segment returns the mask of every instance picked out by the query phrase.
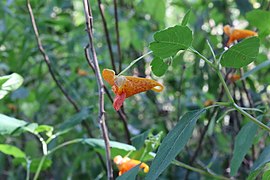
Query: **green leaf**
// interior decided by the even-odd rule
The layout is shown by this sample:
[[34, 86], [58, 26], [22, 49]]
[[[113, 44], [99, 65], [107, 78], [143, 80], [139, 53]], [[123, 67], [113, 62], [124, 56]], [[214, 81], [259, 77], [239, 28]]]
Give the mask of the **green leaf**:
[[266, 171], [263, 175], [262, 180], [269, 180], [270, 178], [270, 170]]
[[58, 129], [59, 129], [57, 134], [62, 134], [67, 132], [73, 128], [77, 125], [81, 123], [84, 120], [90, 117], [92, 111], [92, 107], [88, 108], [84, 108], [78, 113], [77, 113], [69, 119], [66, 121], [65, 121], [61, 124], [60, 125]]
[[0, 144], [0, 151], [5, 154], [8, 155], [10, 155], [16, 158], [24, 158], [26, 157], [25, 153], [18, 148], [14, 146], [5, 144]]
[[24, 131], [28, 131], [32, 133], [34, 133], [34, 131], [38, 125], [35, 123], [30, 123], [20, 120], [14, 118], [1, 114], [0, 115], [0, 134], [3, 135], [16, 135]]
[[143, 133], [131, 138], [132, 144], [132, 145], [136, 147], [136, 149], [141, 149], [139, 148], [143, 147], [144, 144], [146, 139], [147, 138], [149, 133], [150, 133], [151, 129], [148, 130]]
[[254, 68], [250, 70], [245, 73], [244, 74], [241, 78], [241, 80], [245, 79], [246, 78], [252, 74], [258, 71], [263, 68], [270, 66], [270, 60], [267, 60], [262, 63], [258, 65]]
[[140, 164], [136, 166], [131, 169], [122, 175], [117, 177], [116, 180], [135, 180], [140, 168]]
[[175, 158], [184, 147], [188, 141], [192, 134], [194, 128], [198, 119], [205, 110], [201, 109], [202, 110], [195, 110], [187, 113], [181, 118], [177, 124], [168, 134], [164, 139], [159, 148], [150, 168], [150, 170], [146, 177], [147, 180], [157, 179], [160, 174], [164, 171]]
[[230, 166], [231, 172], [230, 171], [231, 176], [235, 176], [244, 158], [251, 146], [252, 146], [254, 138], [255, 137], [258, 126], [252, 122], [248, 122], [244, 127], [243, 126], [237, 135], [235, 141], [233, 155]]
[[263, 166], [267, 163], [270, 162], [270, 145], [266, 147], [260, 155], [258, 159], [254, 162], [254, 164], [251, 169], [251, 171], [255, 171], [262, 167]]
[[246, 17], [250, 24], [256, 27], [260, 30], [260, 34], [262, 33], [267, 35], [268, 34], [270, 33], [270, 24], [266, 22], [268, 22], [270, 18], [270, 12], [268, 11], [261, 10], [257, 9], [259, 10], [254, 10], [247, 13], [246, 16]]
[[[136, 149], [135, 147], [130, 145], [114, 141], [110, 141], [111, 153], [112, 157], [119, 155], [123, 156], [127, 155], [130, 151], [135, 151]], [[103, 153], [105, 153], [105, 144], [103, 139], [87, 138], [89, 139], [83, 139], [82, 142], [87, 144], [89, 145], [97, 151]]]
[[5, 76], [0, 77], [0, 99], [4, 98], [10, 91], [13, 91], [17, 89], [21, 86], [23, 82], [23, 77], [16, 73], [13, 73], [13, 74]]
[[182, 20], [181, 24], [182, 26], [186, 26], [190, 18], [190, 14], [191, 10], [189, 9], [186, 13]]
[[157, 57], [156, 57], [152, 60], [151, 64], [151, 68], [153, 73], [157, 76], [161, 76], [165, 74], [169, 66], [167, 65], [169, 64], [164, 63], [164, 62], [161, 58]]
[[52, 126], [46, 125], [39, 125], [35, 130], [36, 133], [46, 132], [46, 134], [48, 137], [52, 136], [52, 133], [54, 129]]
[[259, 39], [256, 37], [250, 37], [252, 38], [244, 39], [244, 40], [228, 49], [223, 55], [221, 59], [221, 65], [225, 67], [240, 68], [249, 64], [255, 60], [258, 54], [259, 50]]
[[192, 40], [192, 31], [186, 26], [182, 26], [176, 25], [178, 26], [171, 27], [164, 30], [159, 31], [154, 34], [154, 42], [150, 43], [150, 49], [153, 51], [154, 55], [155, 55], [163, 59], [169, 57], [173, 56], [180, 50], [185, 50], [191, 46]]

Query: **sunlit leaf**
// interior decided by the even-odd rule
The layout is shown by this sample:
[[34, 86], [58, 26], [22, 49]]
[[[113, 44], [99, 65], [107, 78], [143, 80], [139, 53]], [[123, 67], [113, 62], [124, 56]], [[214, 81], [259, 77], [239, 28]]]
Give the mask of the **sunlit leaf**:
[[0, 151], [5, 154], [8, 155], [10, 155], [16, 158], [25, 158], [26, 156], [24, 152], [18, 148], [14, 146], [6, 144], [0, 144]]
[[259, 50], [259, 39], [256, 37], [250, 37], [252, 38], [244, 39], [244, 40], [228, 49], [223, 55], [221, 59], [221, 65], [225, 67], [240, 68], [244, 66], [246, 66], [255, 60], [258, 54]]
[[0, 134], [3, 135], [16, 135], [24, 131], [28, 131], [32, 133], [34, 133], [34, 131], [38, 125], [35, 123], [29, 123], [25, 121], [19, 120], [12, 117], [7, 116], [2, 114], [0, 114]]
[[153, 51], [154, 55], [155, 55], [163, 59], [169, 57], [173, 56], [180, 50], [185, 50], [191, 46], [192, 38], [192, 31], [186, 26], [182, 26], [176, 25], [178, 26], [171, 27], [164, 30], [159, 31], [154, 34], [154, 40], [155, 41], [150, 44], [150, 49]]
[[245, 156], [252, 145], [253, 143], [254, 137], [255, 137], [258, 126], [254, 123], [252, 122], [250, 122], [243, 127], [241, 129], [237, 135], [235, 140], [234, 147], [233, 156], [231, 161], [230, 166], [231, 171], [230, 172], [231, 176], [235, 176]]
[[150, 168], [150, 170], [146, 177], [147, 180], [157, 179], [160, 174], [164, 171], [175, 158], [184, 147], [188, 141], [192, 134], [194, 128], [198, 119], [202, 114], [202, 113], [206, 110], [203, 109], [199, 110], [195, 110], [187, 113], [181, 118], [177, 124], [169, 133], [164, 139], [159, 148]]
[[5, 76], [0, 77], [0, 99], [1, 99], [7, 95], [8, 93], [17, 89], [21, 86], [23, 82], [23, 77], [16, 73], [13, 73], [13, 74]]

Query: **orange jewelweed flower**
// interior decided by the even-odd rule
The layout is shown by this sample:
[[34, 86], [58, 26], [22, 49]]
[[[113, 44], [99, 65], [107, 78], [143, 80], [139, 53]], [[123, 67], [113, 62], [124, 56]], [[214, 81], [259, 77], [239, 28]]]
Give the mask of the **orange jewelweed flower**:
[[114, 162], [117, 166], [119, 170], [119, 176], [120, 176], [134, 167], [140, 164], [140, 168], [143, 169], [144, 172], [147, 173], [149, 172], [149, 166], [147, 164], [143, 163], [140, 161], [128, 158], [129, 157], [125, 157], [123, 158], [122, 156], [118, 155], [119, 156], [114, 157]]
[[230, 73], [228, 76], [229, 81], [232, 83], [233, 83], [241, 78], [242, 77], [238, 74], [234, 74]]
[[226, 45], [228, 48], [234, 41], [249, 37], [253, 36], [257, 36], [258, 34], [256, 32], [249, 30], [245, 30], [235, 29], [228, 25], [225, 25], [223, 29], [225, 34], [229, 37], [229, 39]]
[[204, 103], [205, 108], [206, 107], [210, 106], [214, 104], [214, 101], [212, 100], [206, 100]]
[[116, 96], [115, 97], [113, 104], [114, 108], [118, 111], [121, 107], [122, 106], [125, 99], [131, 96], [145, 91], [152, 90], [157, 91], [155, 92], [160, 92], [162, 91], [164, 87], [159, 83], [151, 79], [135, 77], [133, 76], [116, 76], [114, 71], [109, 69], [104, 69], [102, 73], [103, 78], [112, 86], [112, 89]]

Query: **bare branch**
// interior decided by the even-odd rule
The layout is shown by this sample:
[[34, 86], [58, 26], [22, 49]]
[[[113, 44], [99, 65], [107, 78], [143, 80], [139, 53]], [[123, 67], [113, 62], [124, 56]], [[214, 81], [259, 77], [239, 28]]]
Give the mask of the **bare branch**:
[[98, 0], [98, 5], [102, 20], [104, 30], [107, 43], [109, 51], [112, 67], [115, 72], [117, 72], [116, 69], [114, 57], [113, 55], [111, 42], [109, 33], [106, 20], [105, 17], [103, 9], [103, 4], [102, 6], [101, 0]]
[[117, 45], [118, 54], [119, 62], [119, 72], [121, 72], [122, 68], [122, 55], [121, 50], [120, 37], [119, 33], [118, 18], [117, 4], [117, 0], [114, 0], [114, 8], [115, 24], [116, 37]]
[[87, 0], [83, 0], [85, 14], [86, 22], [86, 27], [89, 40], [89, 44], [90, 52], [92, 53], [94, 68], [95, 66], [95, 73], [97, 80], [99, 92], [99, 123], [102, 133], [103, 138], [105, 143], [106, 159], [107, 165], [107, 175], [108, 179], [113, 179], [113, 172], [112, 167], [110, 149], [109, 140], [105, 119], [105, 117], [104, 112], [105, 114], [104, 105], [104, 84], [102, 79], [96, 53], [94, 46], [93, 40], [93, 36], [91, 24], [92, 15], [90, 10], [91, 8], [90, 4]]

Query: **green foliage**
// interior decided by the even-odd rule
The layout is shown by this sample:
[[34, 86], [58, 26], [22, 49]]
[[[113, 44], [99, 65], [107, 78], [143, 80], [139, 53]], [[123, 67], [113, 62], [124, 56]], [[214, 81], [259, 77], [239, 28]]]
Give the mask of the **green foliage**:
[[24, 131], [28, 131], [32, 133], [34, 133], [35, 130], [38, 125], [35, 123], [28, 123], [24, 121], [20, 120], [18, 120], [14, 118], [1, 114], [0, 115], [0, 125], [1, 123], [0, 130], [0, 134], [3, 135], [19, 135], [20, 133]]
[[179, 121], [177, 124], [169, 133], [164, 139], [161, 144], [155, 157], [150, 168], [150, 170], [146, 177], [146, 179], [157, 179], [159, 175], [163, 172], [179, 153], [184, 147], [188, 141], [192, 134], [192, 132], [200, 115], [206, 110], [203, 109], [201, 110], [197, 110], [186, 113]]
[[168, 69], [169, 66], [160, 58], [159, 57], [155, 57], [152, 61], [151, 64], [151, 68], [153, 73], [157, 76], [161, 76], [165, 74]]
[[0, 144], [0, 151], [5, 154], [13, 156], [15, 158], [25, 158], [26, 156], [24, 152], [18, 148], [14, 146], [6, 144]]
[[167, 29], [159, 31], [154, 34], [154, 42], [150, 43], [150, 49], [153, 51], [154, 55], [155, 55], [163, 59], [166, 58], [173, 56], [179, 51], [181, 50], [185, 50], [191, 46], [192, 40], [192, 31], [186, 26], [182, 26], [176, 25], [178, 26], [171, 27]]
[[259, 169], [267, 163], [270, 162], [270, 146], [268, 146], [264, 148], [262, 152], [258, 158], [254, 163], [254, 164], [251, 169], [252, 172], [257, 170]]
[[181, 24], [182, 26], [186, 26], [189, 21], [190, 17], [191, 10], [189, 9], [186, 13], [182, 20]]
[[242, 127], [242, 128], [239, 132], [236, 137], [235, 142], [234, 148], [233, 155], [230, 165], [231, 173], [230, 171], [231, 176], [235, 176], [245, 156], [252, 145], [257, 131], [258, 127], [257, 125], [251, 122], [249, 122], [249, 123]]
[[269, 23], [265, 23], [269, 20], [270, 16], [270, 12], [268, 11], [267, 11], [256, 9], [251, 11], [246, 14], [247, 19], [251, 25], [252, 25], [256, 27], [260, 30], [260, 35], [262, 34], [264, 36], [270, 33], [270, 25]]
[[23, 77], [18, 74], [14, 73], [10, 75], [2, 76], [0, 78], [0, 99], [4, 98], [8, 93], [17, 89], [21, 86], [23, 82]]
[[230, 48], [224, 53], [221, 59], [221, 65], [225, 67], [241, 68], [242, 67], [246, 66], [255, 60], [258, 54], [259, 50], [259, 39], [256, 37], [252, 37], [247, 39], [246, 39]]

